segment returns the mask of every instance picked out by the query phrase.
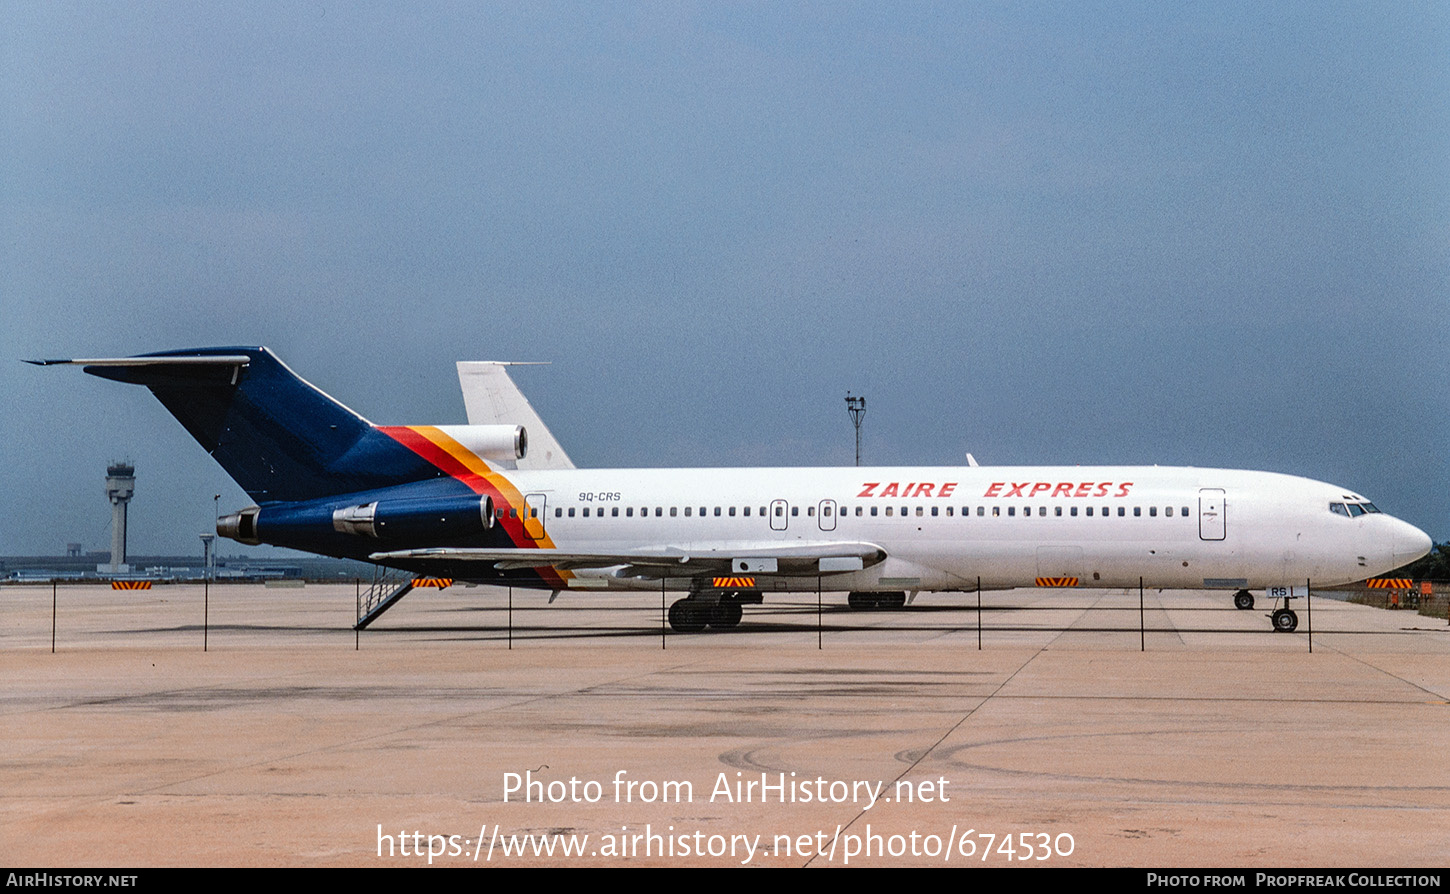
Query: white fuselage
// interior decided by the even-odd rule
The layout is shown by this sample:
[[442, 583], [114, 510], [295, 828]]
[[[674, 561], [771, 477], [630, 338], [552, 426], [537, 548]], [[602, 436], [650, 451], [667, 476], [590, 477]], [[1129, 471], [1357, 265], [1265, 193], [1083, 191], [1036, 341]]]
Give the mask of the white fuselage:
[[[583, 550], [659, 547], [718, 557], [756, 547], [865, 542], [879, 546], [887, 558], [858, 570], [825, 574], [822, 584], [832, 590], [973, 590], [1028, 586], [1148, 586], [1239, 589], [1349, 583], [1388, 571], [1425, 554], [1431, 540], [1415, 527], [1376, 510], [1351, 517], [1330, 511], [1331, 503], [1365, 502], [1351, 492], [1323, 482], [1268, 472], [1168, 467], [974, 467], [966, 468], [815, 468], [508, 471], [504, 474], [542, 519], [542, 532], [558, 549]], [[661, 581], [614, 576], [605, 568], [570, 574], [568, 586], [659, 590]], [[753, 586], [765, 590], [815, 590], [816, 575], [765, 575]], [[669, 580], [671, 590], [687, 582]]]

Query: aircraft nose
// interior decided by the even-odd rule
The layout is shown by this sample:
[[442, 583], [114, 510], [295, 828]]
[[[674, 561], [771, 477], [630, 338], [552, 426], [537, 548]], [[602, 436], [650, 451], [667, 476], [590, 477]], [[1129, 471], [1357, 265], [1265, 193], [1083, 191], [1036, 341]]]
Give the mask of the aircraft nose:
[[1433, 546], [1430, 536], [1409, 523], [1400, 521], [1394, 534], [1392, 551], [1396, 568], [1414, 561], [1428, 554]]

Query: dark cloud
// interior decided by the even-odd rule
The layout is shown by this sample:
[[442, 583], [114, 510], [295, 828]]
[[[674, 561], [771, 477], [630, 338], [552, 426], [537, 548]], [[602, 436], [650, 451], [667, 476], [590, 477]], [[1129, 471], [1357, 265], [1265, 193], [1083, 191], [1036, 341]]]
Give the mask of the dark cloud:
[[13, 362], [20, 357], [104, 355], [208, 344], [267, 343], [303, 375], [378, 422], [461, 421], [455, 359], [552, 359], [555, 366], [522, 374], [524, 386], [578, 462], [597, 465], [821, 464], [849, 462], [852, 436], [841, 398], [849, 387], [870, 397], [864, 453], [880, 463], [957, 463], [966, 449], [990, 463], [1165, 463], [1273, 469], [1343, 483], [1443, 539], [1450, 536], [1446, 497], [1450, 147], [1447, 16], [1441, 5], [901, 5], [295, 4], [245, 5], [53, 3], [0, 8], [0, 282], [2, 410], [0, 553], [56, 552], [68, 540], [105, 545], [104, 462], [125, 454], [139, 466], [132, 541], [137, 552], [193, 551], [219, 491], [228, 509], [245, 499], [145, 392]]

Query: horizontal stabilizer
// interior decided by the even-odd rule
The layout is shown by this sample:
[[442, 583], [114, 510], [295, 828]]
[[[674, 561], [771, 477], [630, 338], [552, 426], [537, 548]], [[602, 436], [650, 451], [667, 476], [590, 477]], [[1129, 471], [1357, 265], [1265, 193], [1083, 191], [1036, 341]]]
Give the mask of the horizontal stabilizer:
[[394, 486], [435, 477], [438, 470], [353, 411], [297, 375], [264, 347], [221, 347], [162, 352], [131, 357], [29, 361], [38, 365], [80, 365], [88, 375], [146, 387], [256, 502], [299, 501]]

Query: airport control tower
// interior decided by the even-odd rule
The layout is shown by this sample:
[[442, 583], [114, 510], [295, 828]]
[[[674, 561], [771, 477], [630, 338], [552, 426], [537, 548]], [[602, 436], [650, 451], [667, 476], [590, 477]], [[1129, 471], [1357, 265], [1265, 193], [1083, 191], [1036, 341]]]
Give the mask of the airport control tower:
[[110, 566], [106, 570], [112, 573], [123, 573], [129, 570], [126, 564], [126, 539], [127, 505], [134, 494], [134, 467], [131, 463], [123, 461], [110, 464], [107, 469], [106, 493], [111, 503], [113, 512], [111, 558]]

